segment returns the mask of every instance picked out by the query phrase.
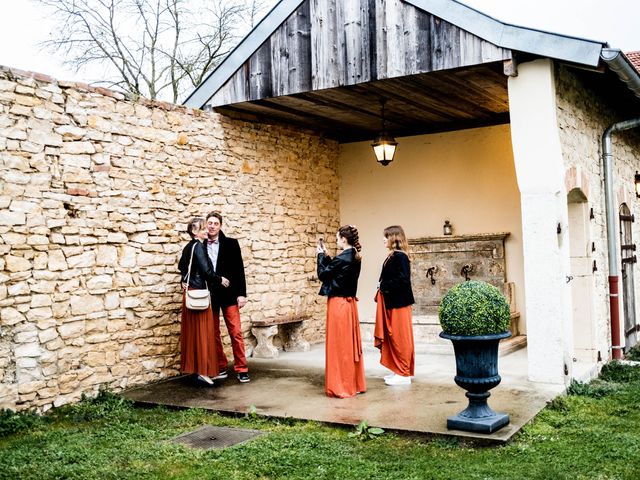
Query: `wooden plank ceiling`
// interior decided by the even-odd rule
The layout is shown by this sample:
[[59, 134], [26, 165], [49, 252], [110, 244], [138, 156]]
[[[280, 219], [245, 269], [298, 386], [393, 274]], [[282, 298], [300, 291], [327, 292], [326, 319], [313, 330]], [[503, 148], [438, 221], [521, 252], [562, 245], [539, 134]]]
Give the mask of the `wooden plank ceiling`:
[[382, 127], [380, 100], [385, 99], [385, 115], [387, 130], [396, 137], [457, 130], [505, 123], [509, 121], [508, 110], [507, 77], [503, 72], [503, 62], [494, 62], [460, 68], [405, 76], [331, 88], [298, 93], [218, 106], [215, 111], [231, 116], [249, 117], [257, 120], [283, 122], [308, 128], [340, 142], [349, 142], [373, 139]]
[[460, 129], [508, 122], [507, 78], [502, 63], [513, 59], [512, 51], [497, 46], [402, 0], [305, 0], [244, 62], [225, 83], [213, 91], [207, 103], [217, 111], [228, 114], [249, 114], [262, 120], [271, 119], [307, 127], [343, 142], [372, 139], [382, 129], [380, 100], [384, 98], [388, 131], [395, 136], [403, 136]]

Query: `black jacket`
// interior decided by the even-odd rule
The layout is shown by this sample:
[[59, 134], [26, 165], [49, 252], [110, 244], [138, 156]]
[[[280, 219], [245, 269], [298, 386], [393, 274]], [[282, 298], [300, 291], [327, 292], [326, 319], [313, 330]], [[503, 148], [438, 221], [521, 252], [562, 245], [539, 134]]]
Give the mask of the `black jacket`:
[[323, 281], [319, 294], [331, 297], [355, 297], [357, 292], [357, 286], [361, 268], [361, 264], [360, 260], [356, 259], [356, 251], [353, 247], [340, 253], [333, 260], [330, 256], [320, 253], [317, 257], [317, 273], [319, 280]]
[[181, 275], [181, 281], [186, 283], [190, 260], [193, 249], [193, 259], [191, 262], [191, 271], [189, 277], [189, 287], [196, 289], [206, 289], [208, 284], [210, 286], [216, 283], [220, 283], [221, 279], [214, 272], [209, 258], [207, 254], [205, 244], [193, 238], [184, 248], [178, 265]]
[[242, 296], [246, 297], [246, 282], [243, 261], [239, 244], [237, 240], [232, 238], [226, 237], [221, 230], [218, 235], [219, 247], [217, 261], [214, 269], [216, 274], [229, 280], [229, 287], [223, 287], [219, 282], [209, 287], [212, 294], [212, 305], [225, 307], [237, 304], [237, 297]]
[[383, 265], [380, 277], [380, 290], [383, 296], [386, 308], [388, 309], [404, 307], [415, 303], [411, 285], [410, 266], [410, 262], [408, 257], [404, 252], [398, 251], [394, 251], [388, 258]]

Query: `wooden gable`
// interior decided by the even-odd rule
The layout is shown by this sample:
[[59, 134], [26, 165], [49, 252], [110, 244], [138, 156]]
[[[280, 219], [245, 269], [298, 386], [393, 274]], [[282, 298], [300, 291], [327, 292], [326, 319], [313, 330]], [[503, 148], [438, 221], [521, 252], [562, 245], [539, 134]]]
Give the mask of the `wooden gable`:
[[503, 61], [511, 58], [511, 51], [488, 42], [402, 0], [305, 0], [266, 40], [213, 96], [207, 103], [214, 107], [340, 87]]

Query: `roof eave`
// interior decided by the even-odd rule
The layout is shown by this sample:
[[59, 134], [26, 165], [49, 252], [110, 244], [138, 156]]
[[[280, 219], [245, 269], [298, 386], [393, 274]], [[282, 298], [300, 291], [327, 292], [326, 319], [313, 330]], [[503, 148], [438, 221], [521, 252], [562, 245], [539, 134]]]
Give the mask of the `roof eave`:
[[533, 54], [592, 67], [597, 67], [600, 60], [600, 52], [606, 42], [575, 37], [518, 26], [502, 22], [486, 14], [454, 0], [403, 0], [408, 3], [443, 19], [452, 24], [502, 48]]
[[636, 97], [640, 98], [640, 74], [631, 63], [621, 50], [610, 48], [603, 48], [601, 52], [601, 58], [608, 66], [633, 93]]
[[[602, 48], [607, 46], [606, 42], [584, 39], [517, 26], [504, 23], [470, 7], [453, 0], [403, 0], [408, 4], [434, 15], [499, 47], [546, 57], [589, 67], [597, 67], [600, 62]], [[222, 62], [186, 99], [182, 104], [196, 108], [202, 108], [206, 103], [233, 75], [243, 64], [300, 5], [305, 0], [281, 0], [263, 19], [236, 47]]]
[[280, 0], [273, 8], [212, 72], [182, 103], [186, 106], [197, 108], [202, 108], [211, 97], [243, 64], [294, 11], [305, 0]]

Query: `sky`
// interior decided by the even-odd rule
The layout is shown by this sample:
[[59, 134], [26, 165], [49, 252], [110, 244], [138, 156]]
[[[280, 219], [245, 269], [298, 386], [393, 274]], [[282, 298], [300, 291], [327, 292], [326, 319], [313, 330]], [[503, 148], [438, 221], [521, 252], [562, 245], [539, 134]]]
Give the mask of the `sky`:
[[[640, 50], [640, 0], [462, 0], [468, 5], [504, 22], [574, 36], [608, 42], [612, 47], [627, 51]], [[0, 65], [47, 74], [57, 79], [90, 82], [96, 78], [95, 71], [72, 71], [63, 66], [63, 60], [41, 49], [38, 44], [46, 39], [56, 27], [31, 0], [0, 0]]]

